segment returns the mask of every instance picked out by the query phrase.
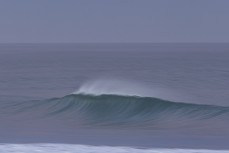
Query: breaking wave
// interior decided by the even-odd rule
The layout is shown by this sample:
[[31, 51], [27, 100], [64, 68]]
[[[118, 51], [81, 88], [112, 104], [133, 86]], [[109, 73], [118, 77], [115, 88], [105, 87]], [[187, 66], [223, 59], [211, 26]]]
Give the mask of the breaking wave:
[[60, 98], [55, 98], [46, 100], [29, 102], [25, 102], [17, 104], [16, 108], [18, 113], [24, 113], [29, 112], [29, 114], [34, 113], [39, 113], [47, 117], [54, 117], [63, 118], [67, 120], [71, 120], [73, 122], [81, 123], [81, 125], [86, 125], [113, 126], [131, 126], [148, 128], [157, 127], [165, 127], [169, 128], [171, 125], [176, 126], [180, 126], [190, 124], [194, 122], [201, 122], [209, 120], [228, 118], [229, 114], [229, 108], [227, 107], [208, 105], [191, 104], [174, 102], [151, 97], [130, 96], [114, 95], [93, 95], [77, 94], [73, 94]]

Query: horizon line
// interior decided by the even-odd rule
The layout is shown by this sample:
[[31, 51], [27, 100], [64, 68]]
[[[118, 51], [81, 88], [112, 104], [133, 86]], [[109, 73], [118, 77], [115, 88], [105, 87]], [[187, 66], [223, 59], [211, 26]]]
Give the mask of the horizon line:
[[0, 42], [0, 44], [228, 44], [229, 42]]

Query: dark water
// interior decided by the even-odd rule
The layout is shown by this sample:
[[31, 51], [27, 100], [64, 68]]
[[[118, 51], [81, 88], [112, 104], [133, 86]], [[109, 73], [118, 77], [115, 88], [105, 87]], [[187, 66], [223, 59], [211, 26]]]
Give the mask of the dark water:
[[229, 142], [229, 59], [229, 44], [0, 44], [0, 53], [0, 142], [12, 144], [17, 143], [50, 143], [94, 145], [125, 146], [172, 148], [229, 149]]

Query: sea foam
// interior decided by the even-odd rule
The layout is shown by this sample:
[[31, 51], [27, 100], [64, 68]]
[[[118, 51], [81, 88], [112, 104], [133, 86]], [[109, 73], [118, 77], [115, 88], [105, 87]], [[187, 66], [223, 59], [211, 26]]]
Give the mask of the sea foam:
[[108, 153], [106, 152], [113, 153], [228, 153], [229, 151], [229, 150], [216, 150], [196, 149], [180, 149], [176, 148], [174, 149], [154, 148], [147, 148], [141, 149], [143, 148], [125, 147], [121, 147], [101, 146], [91, 146], [87, 145], [69, 144], [0, 144], [0, 152], [9, 153]]

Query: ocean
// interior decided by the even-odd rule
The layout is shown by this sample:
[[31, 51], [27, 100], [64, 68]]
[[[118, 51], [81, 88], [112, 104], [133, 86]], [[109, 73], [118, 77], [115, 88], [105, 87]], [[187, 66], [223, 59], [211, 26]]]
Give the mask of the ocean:
[[229, 44], [225, 43], [78, 43], [10, 44], [0, 44], [0, 152], [16, 152], [29, 153], [36, 152], [99, 153], [107, 152], [124, 153], [133, 152], [144, 153], [195, 153], [224, 153], [229, 152]]

